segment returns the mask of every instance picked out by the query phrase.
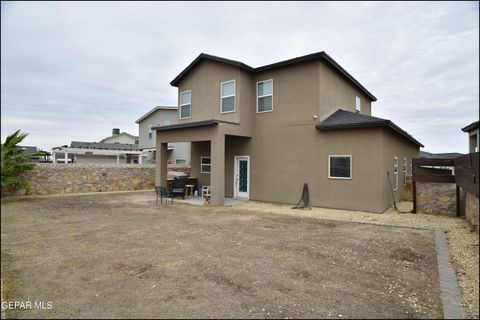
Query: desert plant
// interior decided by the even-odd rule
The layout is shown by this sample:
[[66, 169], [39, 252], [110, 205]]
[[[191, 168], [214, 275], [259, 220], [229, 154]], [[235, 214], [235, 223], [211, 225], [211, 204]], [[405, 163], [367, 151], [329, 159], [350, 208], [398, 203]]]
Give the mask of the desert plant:
[[27, 170], [31, 170], [34, 166], [32, 163], [28, 163], [30, 157], [23, 154], [22, 150], [18, 145], [18, 143], [22, 142], [28, 134], [26, 133], [20, 133], [20, 130], [18, 130], [7, 137], [4, 143], [1, 144], [1, 156], [0, 160], [1, 164], [1, 189], [2, 193], [23, 189], [27, 191], [31, 189], [28, 184], [19, 180], [19, 174]]

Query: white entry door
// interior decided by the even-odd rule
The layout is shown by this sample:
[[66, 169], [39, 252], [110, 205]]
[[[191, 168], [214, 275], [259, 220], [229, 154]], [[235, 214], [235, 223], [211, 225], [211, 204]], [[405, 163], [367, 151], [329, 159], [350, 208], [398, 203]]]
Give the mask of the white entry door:
[[250, 173], [250, 156], [234, 156], [234, 197], [243, 198], [249, 198]]

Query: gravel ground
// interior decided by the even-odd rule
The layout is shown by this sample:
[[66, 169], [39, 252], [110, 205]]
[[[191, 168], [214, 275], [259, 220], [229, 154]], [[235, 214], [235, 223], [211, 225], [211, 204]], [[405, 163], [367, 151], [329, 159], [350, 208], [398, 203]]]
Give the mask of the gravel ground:
[[105, 194], [36, 198], [1, 204], [1, 272], [5, 301], [52, 301], [53, 309], [16, 309], [7, 311], [7, 316], [14, 318], [285, 318], [442, 318], [442, 313], [434, 234], [431, 230], [409, 229], [269, 213], [237, 207], [202, 207], [177, 204], [156, 207], [153, 192], [145, 193]]
[[[479, 236], [463, 218], [457, 218], [419, 214], [401, 213], [393, 208], [389, 209], [383, 214], [379, 214], [354, 211], [341, 210], [322, 208], [316, 208], [301, 210], [293, 210], [291, 205], [275, 204], [253, 201], [249, 201], [236, 207], [258, 212], [284, 214], [314, 218], [334, 220], [362, 222], [431, 228], [440, 228], [445, 230], [449, 246], [449, 250], [451, 255], [451, 260], [456, 271], [458, 282], [462, 292], [462, 300], [461, 304], [465, 314], [469, 318], [479, 318]], [[396, 205], [401, 212], [410, 212], [412, 206], [412, 202], [402, 202]]]

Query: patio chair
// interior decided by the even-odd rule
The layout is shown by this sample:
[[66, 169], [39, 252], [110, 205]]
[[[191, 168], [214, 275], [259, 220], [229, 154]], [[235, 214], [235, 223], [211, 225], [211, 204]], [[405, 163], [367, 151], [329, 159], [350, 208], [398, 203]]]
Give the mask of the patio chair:
[[158, 199], [160, 196], [161, 202], [162, 205], [163, 203], [163, 198], [165, 198], [167, 203], [168, 194], [167, 189], [166, 187], [162, 186], [155, 186], [156, 198], [156, 205], [158, 205]]
[[202, 189], [202, 195], [204, 199], [205, 200], [204, 205], [208, 203], [209, 204], [210, 204], [211, 198], [211, 193], [210, 186], [203, 186]]

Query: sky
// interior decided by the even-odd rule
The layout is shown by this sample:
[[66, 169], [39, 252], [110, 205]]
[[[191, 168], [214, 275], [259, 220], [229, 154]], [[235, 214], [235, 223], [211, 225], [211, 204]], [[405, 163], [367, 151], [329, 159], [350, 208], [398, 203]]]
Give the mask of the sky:
[[479, 119], [479, 2], [471, 2], [45, 2], [1, 2], [1, 142], [18, 128], [29, 134], [22, 145], [33, 145], [46, 150], [75, 141], [99, 141], [111, 134], [112, 128], [138, 135], [138, 126], [134, 121], [157, 105], [177, 105], [177, 89], [168, 83], [202, 52], [240, 61], [256, 67], [320, 51], [326, 52], [378, 98], [372, 105], [372, 116], [390, 119], [425, 145], [423, 150], [436, 153], [447, 152], [468, 153], [467, 134], [460, 129]]

